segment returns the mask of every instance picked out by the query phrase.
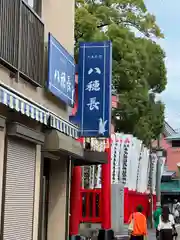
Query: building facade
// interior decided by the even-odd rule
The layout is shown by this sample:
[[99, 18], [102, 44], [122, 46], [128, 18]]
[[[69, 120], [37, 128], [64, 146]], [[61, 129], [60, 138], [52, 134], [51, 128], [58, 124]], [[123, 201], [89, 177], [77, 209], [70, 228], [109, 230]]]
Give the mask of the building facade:
[[[179, 185], [179, 165], [180, 151], [179, 147], [180, 145], [176, 145], [172, 144], [172, 139], [174, 139], [174, 136], [178, 136], [178, 135], [174, 129], [166, 122], [165, 121], [164, 127], [164, 131], [161, 137], [160, 142], [160, 146], [164, 151], [164, 158], [165, 162], [164, 163], [164, 167], [162, 172], [161, 185], [161, 203], [164, 204], [168, 204], [172, 212], [173, 210], [173, 206], [175, 203], [174, 199], [175, 200], [179, 200], [180, 196]], [[153, 141], [153, 147], [157, 148], [157, 141]]]
[[[179, 171], [178, 166], [180, 162], [180, 150], [179, 146], [172, 146], [172, 142], [167, 139], [173, 137], [171, 136], [176, 136], [176, 132], [166, 121], [165, 123], [164, 132], [161, 137], [160, 143], [160, 147], [163, 149], [164, 149], [166, 157], [166, 163], [165, 161], [166, 169], [164, 169], [170, 173], [168, 174], [174, 174], [174, 171], [179, 177]], [[157, 141], [154, 141], [153, 143], [153, 147], [157, 147]]]
[[[47, 77], [45, 73], [47, 66], [46, 46], [49, 31], [56, 38], [69, 53], [73, 55], [74, 35], [74, 1], [60, 1], [56, 0], [44, 1], [29, 0], [25, 1], [7, 1], [1, 0], [1, 6], [0, 51], [1, 64], [0, 71], [0, 109], [1, 119], [0, 144], [1, 148], [0, 161], [0, 173], [1, 233], [1, 239], [27, 239], [51, 239], [65, 239], [65, 235], [68, 230], [68, 217], [67, 210], [69, 190], [68, 179], [70, 164], [69, 158], [71, 154], [61, 154], [60, 148], [63, 148], [59, 141], [67, 141], [67, 145], [71, 146], [69, 153], [73, 152], [73, 143], [77, 147], [78, 155], [82, 155], [82, 149], [75, 139], [77, 134], [77, 128], [68, 122], [68, 116], [67, 107], [53, 95], [45, 91], [44, 87]], [[61, 129], [57, 126], [59, 124], [63, 125]]]
[[[73, 56], [74, 46], [74, 1], [58, 0], [40, 1], [42, 0], [19, 0], [15, 1], [1, 0], [0, 17], [1, 15], [0, 28], [0, 207], [0, 233], [1, 239], [6, 240], [16, 239], [23, 240], [46, 240], [67, 239], [69, 232], [69, 207], [71, 174], [71, 170], [74, 165], [90, 164], [92, 159], [97, 159], [94, 150], [93, 155], [84, 151], [83, 144], [77, 141], [78, 135], [78, 128], [69, 122], [68, 105], [56, 96], [46, 89], [49, 56], [48, 47], [48, 40], [49, 32], [64, 48], [64, 52]], [[100, 159], [103, 160], [105, 155], [101, 154]], [[68, 60], [65, 55], [64, 61]], [[59, 62], [61, 59], [54, 59]]]

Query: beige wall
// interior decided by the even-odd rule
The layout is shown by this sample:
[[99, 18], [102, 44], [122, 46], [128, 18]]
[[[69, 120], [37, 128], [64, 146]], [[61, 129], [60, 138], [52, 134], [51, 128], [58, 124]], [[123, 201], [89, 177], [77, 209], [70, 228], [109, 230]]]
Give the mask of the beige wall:
[[[2, 199], [2, 195], [3, 179], [3, 174], [4, 170], [3, 172], [4, 166], [4, 149], [5, 139], [5, 135], [6, 129], [4, 128], [0, 128], [0, 227], [1, 225], [1, 213]], [[0, 231], [1, 233], [1, 228]]]
[[[48, 32], [51, 32], [56, 39], [73, 55], [74, 37], [74, 0], [43, 0], [42, 13], [42, 20], [45, 26], [45, 43], [47, 40]], [[46, 95], [43, 88], [36, 88], [27, 82], [22, 79], [20, 79], [18, 83], [16, 80], [9, 77], [9, 71], [3, 67], [0, 66], [0, 82], [4, 83], [4, 84], [9, 86], [20, 93], [24, 94], [27, 98], [31, 99], [36, 102], [49, 109], [56, 114], [68, 120], [68, 113], [66, 107], [55, 97], [50, 95]]]
[[48, 32], [51, 32], [56, 39], [73, 55], [74, 49], [74, 11], [75, 11], [74, 7], [75, 5], [74, 0], [46, 0], [48, 1], [43, 1], [42, 14], [42, 18], [45, 25], [46, 39], [47, 37]]
[[66, 227], [65, 223], [66, 211], [66, 189], [67, 165], [68, 161], [64, 159], [59, 159], [61, 160], [52, 160], [51, 163], [50, 171], [49, 192], [49, 204], [48, 209], [49, 207], [48, 218], [48, 240], [54, 240], [65, 239], [65, 231]]

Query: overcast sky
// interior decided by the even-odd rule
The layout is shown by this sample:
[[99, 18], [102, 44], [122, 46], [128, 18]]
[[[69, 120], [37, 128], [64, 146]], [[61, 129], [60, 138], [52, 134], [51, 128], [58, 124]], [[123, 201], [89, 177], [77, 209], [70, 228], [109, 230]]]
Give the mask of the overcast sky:
[[175, 128], [180, 128], [180, 0], [145, 0], [146, 4], [147, 4], [148, 10], [156, 16], [157, 22], [160, 27], [165, 35], [165, 39], [159, 41], [166, 53], [166, 64], [168, 75], [167, 73], [168, 79], [167, 90], [163, 92], [161, 98], [166, 105], [166, 119], [171, 126]]

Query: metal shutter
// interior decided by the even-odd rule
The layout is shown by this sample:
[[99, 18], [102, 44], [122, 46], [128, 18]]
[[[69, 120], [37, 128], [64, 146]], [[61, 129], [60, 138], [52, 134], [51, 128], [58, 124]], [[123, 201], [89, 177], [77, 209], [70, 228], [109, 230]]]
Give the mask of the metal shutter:
[[4, 223], [4, 229], [3, 240], [32, 240], [33, 218], [34, 189], [35, 177], [35, 153], [36, 155], [35, 145], [28, 142], [17, 139], [8, 139], [7, 150], [7, 160], [6, 175], [5, 198]]

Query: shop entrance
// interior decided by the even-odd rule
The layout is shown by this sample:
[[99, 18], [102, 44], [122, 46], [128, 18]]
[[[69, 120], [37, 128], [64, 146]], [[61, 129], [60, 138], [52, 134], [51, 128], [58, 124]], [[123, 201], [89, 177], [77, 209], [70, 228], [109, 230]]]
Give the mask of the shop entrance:
[[66, 216], [67, 210], [66, 210], [68, 198], [67, 191], [67, 178], [68, 180], [67, 171], [67, 165], [68, 163], [66, 158], [62, 158], [58, 160], [44, 158], [44, 162], [43, 173], [41, 193], [41, 232], [41, 240], [51, 240], [64, 239], [66, 234], [66, 223], [67, 221]]
[[15, 239], [28, 240], [32, 240], [33, 228], [34, 197], [35, 175], [36, 151], [35, 145], [27, 141], [21, 139], [8, 137], [7, 141], [6, 164], [5, 193], [3, 210], [4, 214], [3, 223], [3, 235], [2, 239], [6, 240]]
[[41, 234], [41, 240], [47, 240], [47, 236], [48, 220], [48, 212], [49, 194], [49, 185], [50, 167], [50, 160], [47, 158], [45, 158], [44, 161], [43, 173], [42, 186], [41, 203], [42, 203], [41, 208], [42, 208], [41, 215]]

